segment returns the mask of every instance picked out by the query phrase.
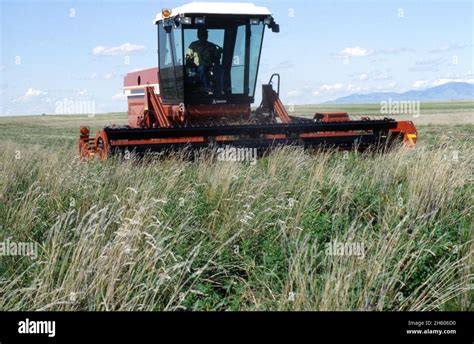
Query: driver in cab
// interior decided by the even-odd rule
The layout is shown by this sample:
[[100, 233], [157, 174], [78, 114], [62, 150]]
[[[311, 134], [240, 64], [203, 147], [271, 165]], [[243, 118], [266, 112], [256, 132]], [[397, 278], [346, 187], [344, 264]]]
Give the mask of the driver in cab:
[[211, 71], [214, 76], [216, 91], [218, 94], [222, 93], [223, 87], [223, 77], [222, 68], [220, 64], [222, 49], [217, 45], [208, 41], [208, 30], [202, 27], [198, 29], [197, 34], [198, 40], [191, 43], [188, 48], [186, 54], [186, 58], [187, 62], [196, 68], [202, 85], [208, 94], [213, 94], [211, 87], [209, 77]]

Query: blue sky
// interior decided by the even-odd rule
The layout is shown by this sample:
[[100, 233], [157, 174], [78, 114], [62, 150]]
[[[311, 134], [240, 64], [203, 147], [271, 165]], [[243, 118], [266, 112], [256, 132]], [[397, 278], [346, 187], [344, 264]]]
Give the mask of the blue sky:
[[[364, 93], [380, 91], [405, 91], [411, 89], [421, 89], [452, 81], [474, 82], [473, 1], [460, 1], [293, 1], [268, 0], [251, 2], [270, 8], [281, 28], [281, 32], [276, 34], [266, 30], [258, 84], [265, 82], [274, 71], [282, 75], [281, 97], [286, 104], [319, 103], [353, 93]], [[1, 57], [0, 66], [0, 115], [56, 113], [59, 103], [69, 100], [88, 100], [94, 102], [95, 112], [126, 111], [126, 100], [122, 94], [123, 77], [127, 72], [157, 66], [156, 28], [152, 23], [155, 16], [163, 7], [173, 8], [189, 2], [164, 0], [152, 1], [64, 1], [0, 0]]]

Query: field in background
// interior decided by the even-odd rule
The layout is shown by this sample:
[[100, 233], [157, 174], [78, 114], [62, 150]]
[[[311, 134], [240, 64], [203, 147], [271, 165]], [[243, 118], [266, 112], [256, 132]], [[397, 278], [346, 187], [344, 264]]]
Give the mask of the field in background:
[[381, 108], [381, 104], [333, 105], [315, 105], [295, 106], [295, 114], [302, 114], [307, 116], [311, 116], [316, 112], [335, 112], [344, 111], [356, 116], [367, 115], [375, 118], [384, 117], [389, 117], [401, 120], [411, 120], [417, 125], [453, 125], [474, 124], [474, 102], [470, 101], [454, 101], [450, 102], [430, 102], [420, 103], [420, 114], [419, 115], [380, 115]]
[[[93, 131], [107, 124], [126, 123], [125, 115], [68, 116], [0, 117], [0, 241], [37, 242], [39, 246], [38, 258], [0, 256], [0, 310], [7, 310], [319, 310], [473, 310], [473, 179], [474, 136], [473, 103], [431, 103], [421, 106], [421, 116], [414, 119], [419, 131], [419, 144], [416, 150], [399, 149], [384, 155], [331, 152], [308, 153], [294, 148], [281, 149], [251, 165], [230, 162], [204, 161], [190, 162], [178, 157], [150, 162], [116, 161], [81, 163], [74, 157], [78, 125], [90, 125]], [[295, 114], [346, 110], [357, 115], [378, 113], [379, 106], [295, 106]], [[357, 244], [364, 249], [364, 255], [331, 255], [326, 249], [333, 243]]]
[[[127, 124], [126, 113], [116, 113], [114, 114], [98, 114], [94, 116], [80, 115], [56, 115], [36, 116], [0, 117], [0, 133], [3, 140], [12, 140], [17, 143], [45, 144], [74, 145], [80, 125], [89, 125], [93, 132], [107, 125], [116, 124]], [[425, 140], [432, 141], [433, 136], [442, 136], [446, 132], [444, 126], [456, 127], [456, 134], [472, 134], [472, 125], [474, 125], [474, 102], [444, 102], [442, 103], [421, 103], [419, 116], [407, 115], [390, 115], [394, 118], [413, 121], [415, 125], [420, 126], [420, 136], [421, 144]], [[311, 117], [317, 112], [332, 112], [345, 111], [354, 116], [368, 115], [374, 118], [385, 117], [380, 115], [380, 104], [366, 104], [364, 105], [297, 105], [293, 107], [287, 107], [291, 114]], [[429, 136], [423, 136], [424, 130], [428, 130]], [[439, 124], [443, 126], [438, 129]]]

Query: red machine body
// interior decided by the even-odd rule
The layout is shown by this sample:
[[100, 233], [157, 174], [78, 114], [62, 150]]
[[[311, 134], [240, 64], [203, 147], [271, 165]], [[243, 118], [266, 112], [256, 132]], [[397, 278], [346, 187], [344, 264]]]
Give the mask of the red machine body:
[[185, 118], [184, 113], [186, 113], [186, 119], [190, 122], [198, 124], [207, 122], [219, 118], [227, 120], [247, 118], [251, 115], [251, 104], [202, 104], [185, 106], [185, 103], [171, 104], [163, 104], [160, 97], [159, 76], [159, 70], [158, 67], [129, 73], [124, 77], [124, 92], [127, 97], [128, 107], [128, 123], [131, 128], [158, 127], [158, 125], [147, 125], [146, 120], [146, 114], [150, 109], [149, 99], [146, 96], [146, 87], [152, 87], [155, 94], [162, 107], [163, 113], [171, 125], [183, 125]]

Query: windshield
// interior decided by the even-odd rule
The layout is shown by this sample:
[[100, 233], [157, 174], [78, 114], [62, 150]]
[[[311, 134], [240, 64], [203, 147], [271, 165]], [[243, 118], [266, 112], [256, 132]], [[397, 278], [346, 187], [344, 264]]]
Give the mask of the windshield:
[[251, 24], [249, 19], [229, 20], [206, 18], [206, 23], [198, 25], [183, 25], [183, 47], [185, 59], [184, 78], [185, 94], [191, 98], [202, 97], [206, 95], [211, 95], [215, 98], [221, 96], [226, 98], [234, 96], [254, 97], [255, 87], [264, 28], [263, 21], [258, 21]]

